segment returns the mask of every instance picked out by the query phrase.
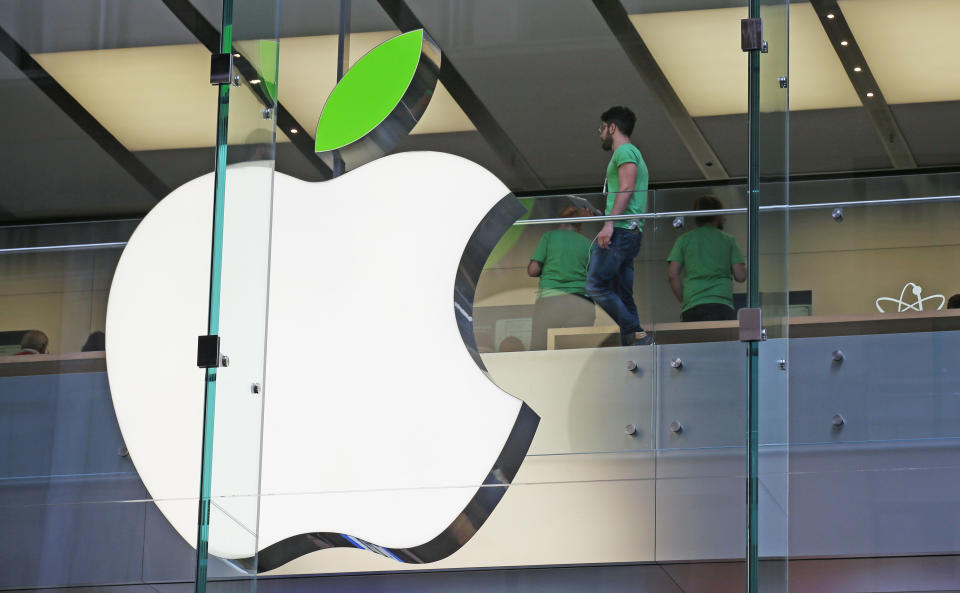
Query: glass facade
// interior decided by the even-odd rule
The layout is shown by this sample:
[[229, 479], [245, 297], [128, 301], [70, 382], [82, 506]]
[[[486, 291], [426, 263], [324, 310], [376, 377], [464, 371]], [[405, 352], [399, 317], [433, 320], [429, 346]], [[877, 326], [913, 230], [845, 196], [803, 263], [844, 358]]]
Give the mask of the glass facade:
[[[0, 96], [8, 115], [0, 125], [0, 389], [0, 589], [270, 590], [717, 591], [951, 591], [960, 588], [957, 353], [957, 206], [960, 196], [960, 88], [952, 77], [960, 47], [949, 26], [960, 14], [950, 0], [646, 0], [165, 0], [161, 2], [0, 0]], [[384, 42], [422, 29], [419, 51], [393, 52]], [[211, 53], [230, 56], [222, 84], [211, 84]], [[331, 125], [354, 139], [316, 153]], [[351, 99], [335, 110], [326, 100], [335, 89]], [[215, 348], [197, 347], [198, 336], [219, 336]], [[627, 139], [643, 158], [623, 156]], [[403, 70], [403, 89], [386, 82]]]

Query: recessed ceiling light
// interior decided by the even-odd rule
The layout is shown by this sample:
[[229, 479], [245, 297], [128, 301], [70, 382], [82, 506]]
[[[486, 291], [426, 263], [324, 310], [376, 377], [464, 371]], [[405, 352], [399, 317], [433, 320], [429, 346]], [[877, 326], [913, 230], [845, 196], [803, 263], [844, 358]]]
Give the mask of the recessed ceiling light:
[[863, 69], [859, 66], [857, 66], [852, 69], [856, 72], [861, 72], [862, 70]]
[[[295, 134], [296, 134], [300, 131], [298, 129], [294, 128], [292, 129], [290, 129], [290, 133]], [[872, 95], [872, 94], [873, 93], [869, 94]]]
[[872, 92], [867, 92], [866, 95], [868, 97], [873, 97], [874, 95], [874, 93]]
[[242, 56], [238, 53], [234, 53], [233, 56], [237, 58], [239, 58]]
[[834, 19], [835, 17], [835, 15], [833, 13], [829, 13], [825, 16], [829, 19]]
[[250, 82], [252, 84], [260, 84], [262, 80], [258, 79], [251, 79]]
[[844, 40], [840, 42], [841, 46], [846, 46], [848, 45], [848, 41]]

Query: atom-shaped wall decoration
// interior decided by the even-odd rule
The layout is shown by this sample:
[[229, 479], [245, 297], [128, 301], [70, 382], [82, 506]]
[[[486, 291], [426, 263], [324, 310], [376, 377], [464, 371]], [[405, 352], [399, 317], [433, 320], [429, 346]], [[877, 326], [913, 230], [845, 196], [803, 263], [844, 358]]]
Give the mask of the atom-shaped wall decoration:
[[[936, 310], [940, 310], [944, 308], [946, 301], [945, 296], [939, 294], [922, 297], [922, 287], [912, 282], [908, 282], [902, 289], [899, 299], [888, 297], [881, 297], [877, 299], [875, 303], [878, 310], [882, 313], [887, 313], [881, 306], [881, 301], [889, 302], [897, 304], [897, 312], [914, 311], [924, 311], [923, 304], [932, 299], [940, 299], [940, 303]], [[916, 297], [916, 301], [912, 303], [908, 303], [903, 300], [908, 288], [912, 287], [911, 292]]]

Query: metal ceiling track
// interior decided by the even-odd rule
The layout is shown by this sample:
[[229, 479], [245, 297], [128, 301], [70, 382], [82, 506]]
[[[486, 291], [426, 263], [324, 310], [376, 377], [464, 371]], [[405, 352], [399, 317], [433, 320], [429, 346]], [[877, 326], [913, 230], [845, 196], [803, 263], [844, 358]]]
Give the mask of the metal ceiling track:
[[643, 80], [659, 101], [672, 125], [680, 137], [685, 147], [705, 178], [709, 180], [720, 180], [729, 179], [729, 175], [720, 160], [687, 110], [631, 21], [620, 0], [593, 0], [594, 4]]
[[115, 137], [62, 86], [4, 29], [0, 26], [0, 51], [33, 83], [82, 130], [155, 199], [159, 201], [171, 192], [171, 188]]
[[906, 140], [889, 107], [858, 43], [836, 0], [809, 0], [815, 11], [854, 88], [868, 115], [894, 168], [899, 169], [917, 169], [917, 164]]
[[[541, 188], [547, 187], [535, 172], [523, 155], [452, 63], [448, 55], [444, 54], [442, 58], [439, 79], [479, 132], [495, 152], [524, 182], [535, 184]], [[399, 29], [404, 33], [412, 30], [423, 29], [436, 40], [417, 18], [404, 0], [378, 0], [379, 4]]]
[[[182, 24], [212, 53], [220, 53], [220, 33], [189, 0], [163, 0], [163, 2]], [[266, 94], [262, 85], [249, 83], [260, 78], [254, 66], [234, 47], [234, 65], [243, 80], [245, 85], [265, 108], [274, 108], [274, 103]], [[325, 180], [333, 177], [332, 169], [314, 152], [314, 141], [307, 133], [286, 134], [291, 142], [318, 171]], [[280, 129], [286, 132], [292, 129], [305, 131], [305, 129], [282, 104], [278, 99], [275, 106], [276, 124]]]

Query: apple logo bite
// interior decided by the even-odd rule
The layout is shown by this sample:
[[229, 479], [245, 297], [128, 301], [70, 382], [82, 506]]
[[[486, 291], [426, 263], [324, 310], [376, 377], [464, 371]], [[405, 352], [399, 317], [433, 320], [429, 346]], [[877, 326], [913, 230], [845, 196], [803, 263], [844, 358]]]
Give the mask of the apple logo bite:
[[[272, 163], [248, 163], [227, 168], [225, 246], [243, 245], [242, 222], [272, 217], [270, 249], [255, 243], [223, 259], [222, 350], [237, 360], [217, 371], [217, 401], [251, 413], [216, 415], [209, 553], [267, 571], [308, 553], [335, 546], [365, 549], [407, 563], [433, 562], [453, 554], [475, 534], [505, 494], [533, 439], [540, 418], [523, 402], [500, 390], [487, 378], [473, 338], [472, 301], [480, 271], [494, 244], [525, 210], [502, 182], [481, 166], [457, 156], [435, 152], [409, 152], [378, 158], [327, 182], [309, 183], [272, 171]], [[159, 510], [187, 542], [196, 543], [204, 372], [196, 367], [196, 336], [205, 334], [214, 179], [212, 173], [181, 185], [147, 215], [131, 238], [116, 269], [107, 310], [107, 366], [114, 407], [130, 456]], [[331, 95], [318, 124], [318, 145], [363, 159], [388, 149], [399, 131], [408, 132], [422, 114], [439, 66], [439, 51], [421, 30], [386, 41], [358, 62]], [[357, 82], [365, 73], [378, 71], [377, 59], [402, 72], [391, 104], [364, 107], [379, 112], [336, 127], [337, 109], [350, 109], [351, 84], [369, 93], [370, 80]], [[228, 329], [256, 323], [266, 317], [266, 344], [242, 344]], [[256, 297], [262, 286], [245, 286], [245, 269], [265, 264], [269, 256], [269, 298]], [[262, 362], [262, 392], [252, 395], [250, 369]], [[259, 459], [259, 484], [242, 478]]]

